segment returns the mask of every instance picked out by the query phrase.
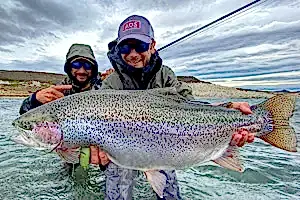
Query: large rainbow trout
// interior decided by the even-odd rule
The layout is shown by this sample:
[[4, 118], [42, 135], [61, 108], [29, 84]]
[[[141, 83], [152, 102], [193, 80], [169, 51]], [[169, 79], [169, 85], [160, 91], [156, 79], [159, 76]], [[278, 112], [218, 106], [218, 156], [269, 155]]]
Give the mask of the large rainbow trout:
[[67, 96], [34, 109], [22, 115], [13, 121], [13, 125], [22, 131], [14, 140], [25, 145], [42, 149], [54, 150], [63, 158], [69, 162], [78, 162], [78, 152], [74, 150], [81, 146], [96, 145], [106, 151], [111, 161], [120, 166], [126, 168], [141, 170], [145, 171], [148, 179], [156, 192], [161, 196], [164, 188], [165, 176], [158, 170], [169, 169], [181, 169], [197, 165], [211, 160], [224, 167], [239, 171], [243, 170], [238, 154], [237, 147], [229, 146], [230, 141], [234, 132], [240, 129], [245, 129], [256, 133], [256, 137], [260, 138], [274, 146], [292, 152], [296, 152], [296, 138], [294, 130], [288, 123], [295, 107], [295, 97], [288, 95], [280, 95], [273, 97], [262, 103], [251, 107], [253, 114], [249, 115], [244, 115], [239, 111], [218, 106], [204, 105], [198, 102], [186, 100], [176, 92], [176, 88], [166, 88], [138, 91], [115, 90], [89, 91]]

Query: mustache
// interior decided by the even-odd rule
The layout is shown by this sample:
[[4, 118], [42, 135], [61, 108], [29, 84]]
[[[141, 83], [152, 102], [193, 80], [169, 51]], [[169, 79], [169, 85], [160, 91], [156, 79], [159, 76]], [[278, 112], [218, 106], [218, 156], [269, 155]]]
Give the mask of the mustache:
[[75, 75], [88, 76], [88, 73], [75, 73]]
[[140, 59], [130, 59], [129, 62], [136, 63], [143, 61]]

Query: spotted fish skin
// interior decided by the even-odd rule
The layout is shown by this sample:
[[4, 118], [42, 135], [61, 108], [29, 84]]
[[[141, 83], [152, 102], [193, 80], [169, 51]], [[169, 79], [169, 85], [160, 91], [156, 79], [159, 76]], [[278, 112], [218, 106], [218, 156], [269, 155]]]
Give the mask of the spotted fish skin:
[[[39, 107], [24, 114], [13, 122], [14, 126], [27, 130], [32, 130], [37, 124], [48, 122], [59, 124], [60, 130], [54, 133], [62, 133], [62, 139], [66, 147], [97, 145], [107, 152], [113, 162], [123, 167], [140, 170], [159, 169], [181, 169], [220, 158], [227, 152], [233, 132], [241, 128], [248, 129], [249, 131], [258, 133], [259, 137], [264, 137], [266, 141], [278, 147], [281, 146], [266, 136], [274, 132], [277, 126], [273, 123], [276, 109], [273, 114], [272, 109], [265, 109], [265, 104], [252, 106], [253, 115], [244, 115], [238, 111], [217, 106], [204, 105], [199, 103], [186, 100], [177, 93], [175, 88], [165, 88], [139, 91], [113, 90], [88, 91], [65, 97]], [[275, 102], [285, 100], [286, 104], [279, 111], [287, 116], [284, 122], [291, 116], [294, 108], [295, 97], [283, 96], [276, 99], [271, 105], [278, 106]], [[290, 141], [279, 148], [295, 152], [296, 145], [295, 138], [292, 131]], [[27, 132], [28, 137], [37, 138], [39, 132]]]

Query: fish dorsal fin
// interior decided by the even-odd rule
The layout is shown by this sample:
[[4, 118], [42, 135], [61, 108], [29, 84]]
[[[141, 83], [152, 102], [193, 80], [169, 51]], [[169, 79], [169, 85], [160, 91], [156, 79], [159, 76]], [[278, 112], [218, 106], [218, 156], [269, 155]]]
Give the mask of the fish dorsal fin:
[[171, 94], [177, 94], [177, 91], [175, 87], [166, 87], [164, 88], [158, 88], [148, 89], [147, 91], [151, 93], [158, 94], [166, 95]]
[[174, 100], [178, 102], [184, 102], [188, 100], [183, 96], [181, 95], [180, 94], [175, 87], [167, 87], [165, 88], [158, 88], [150, 89], [146, 90], [147, 92], [153, 95]]
[[240, 159], [240, 156], [239, 151], [237, 146], [229, 146], [226, 151], [221, 157], [214, 160], [213, 161], [217, 164], [218, 164], [223, 167], [229, 169], [240, 172], [242, 172], [244, 171], [242, 163]]
[[145, 174], [147, 179], [151, 185], [153, 189], [160, 198], [163, 198], [163, 192], [166, 186], [167, 179], [166, 175], [157, 170], [148, 170], [150, 171], [146, 171]]

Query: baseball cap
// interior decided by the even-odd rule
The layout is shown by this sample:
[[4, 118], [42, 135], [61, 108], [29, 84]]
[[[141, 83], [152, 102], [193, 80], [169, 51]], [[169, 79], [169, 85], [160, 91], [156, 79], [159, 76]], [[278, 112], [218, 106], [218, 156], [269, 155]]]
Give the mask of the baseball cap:
[[118, 44], [126, 39], [136, 39], [142, 41], [146, 43], [151, 43], [151, 39], [154, 39], [154, 33], [153, 28], [150, 23], [145, 17], [137, 15], [132, 15], [127, 18], [120, 24], [118, 34]]

